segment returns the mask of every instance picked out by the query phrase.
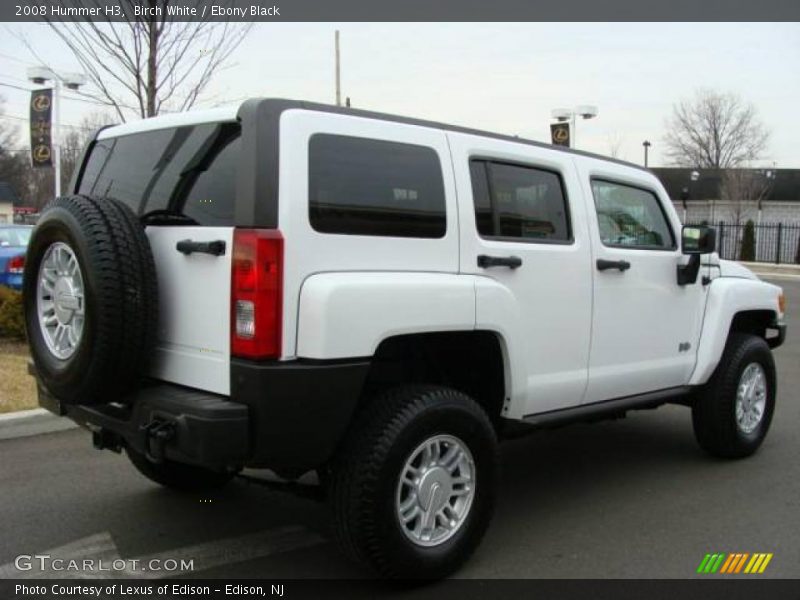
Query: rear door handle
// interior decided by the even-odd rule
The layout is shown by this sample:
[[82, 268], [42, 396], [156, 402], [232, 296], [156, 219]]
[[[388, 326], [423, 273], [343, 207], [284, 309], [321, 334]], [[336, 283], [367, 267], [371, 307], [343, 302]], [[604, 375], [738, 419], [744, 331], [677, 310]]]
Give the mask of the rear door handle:
[[216, 256], [224, 255], [226, 250], [226, 244], [224, 240], [205, 241], [204, 242], [187, 239], [176, 242], [176, 249], [180, 252], [186, 255], [189, 255], [196, 252], [199, 253], [204, 253]]
[[516, 256], [499, 257], [484, 255], [479, 255], [477, 258], [477, 265], [482, 268], [487, 268], [503, 266], [512, 269], [516, 269], [522, 265], [522, 259]]
[[596, 262], [597, 269], [600, 271], [603, 271], [611, 269], [618, 269], [621, 273], [631, 268], [631, 264], [627, 261], [623, 260], [615, 261], [603, 259], [598, 259]]

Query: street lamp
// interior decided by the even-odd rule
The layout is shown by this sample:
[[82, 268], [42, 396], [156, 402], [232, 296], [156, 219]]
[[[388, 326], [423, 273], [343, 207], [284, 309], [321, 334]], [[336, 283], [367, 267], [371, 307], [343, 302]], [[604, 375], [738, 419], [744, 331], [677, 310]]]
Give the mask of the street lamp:
[[78, 90], [80, 86], [85, 84], [87, 80], [85, 75], [80, 73], [59, 73], [47, 67], [39, 66], [27, 68], [27, 75], [29, 80], [38, 85], [43, 85], [49, 80], [54, 81], [53, 104], [53, 119], [55, 136], [53, 140], [54, 156], [54, 163], [55, 197], [61, 196], [61, 137], [60, 124], [61, 86], [63, 85], [71, 90]]
[[647, 168], [648, 166], [648, 158], [649, 148], [650, 148], [652, 144], [648, 140], [644, 140], [642, 146], [643, 144], [644, 150], [644, 167]]
[[[689, 184], [681, 189], [681, 197], [683, 208], [683, 222], [685, 225], [687, 218], [687, 209], [688, 211], [687, 200], [691, 197], [692, 191], [692, 184], [699, 180], [700, 174], [698, 170], [693, 170], [690, 174]], [[712, 217], [711, 221], [713, 224], [713, 208], [712, 211]]]
[[775, 163], [773, 163], [773, 169], [767, 169], [763, 171], [763, 175], [766, 181], [762, 189], [759, 193], [757, 201], [757, 223], [755, 229], [755, 241], [756, 253], [758, 252], [762, 218], [763, 202], [767, 197], [771, 191], [771, 188], [775, 181], [776, 175], [774, 168]]
[[585, 120], [597, 117], [598, 113], [598, 107], [591, 105], [580, 105], [572, 109], [559, 108], [551, 110], [551, 116], [559, 122], [570, 121], [570, 146], [576, 149], [576, 117], [579, 116]]

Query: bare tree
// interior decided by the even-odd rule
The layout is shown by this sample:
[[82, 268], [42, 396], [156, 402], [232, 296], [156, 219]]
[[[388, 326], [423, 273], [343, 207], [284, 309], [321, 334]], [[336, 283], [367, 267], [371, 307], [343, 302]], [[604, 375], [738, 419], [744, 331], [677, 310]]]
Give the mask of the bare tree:
[[759, 119], [755, 107], [734, 94], [701, 89], [691, 100], [684, 100], [673, 107], [673, 112], [666, 125], [667, 133], [664, 139], [667, 157], [676, 165], [685, 167], [726, 169], [745, 165], [762, 157], [767, 148], [769, 133]]
[[[0, 121], [0, 154], [5, 154], [11, 151], [14, 146], [14, 144], [16, 137], [16, 128], [8, 125], [5, 121]], [[5, 111], [5, 98], [0, 95], [0, 116], [3, 116]]]
[[[96, 90], [85, 95], [112, 108], [123, 122], [132, 113], [139, 118], [154, 116], [163, 110], [186, 110], [194, 104], [209, 82], [247, 35], [253, 23], [209, 22], [181, 22], [167, 13], [171, 0], [120, 0], [124, 21], [61, 22], [47, 21], [50, 26], [71, 51]], [[138, 4], [150, 9], [160, 8], [159, 17], [151, 10], [147, 16], [136, 16], [132, 7]], [[96, 7], [101, 6], [100, 0], [75, 0], [75, 6]], [[200, 15], [202, 0], [191, 0], [182, 5], [196, 6]]]
[[78, 126], [71, 129], [62, 137], [61, 150], [61, 190], [67, 190], [73, 173], [78, 164], [84, 149], [90, 138], [97, 130], [104, 126], [113, 124], [114, 119], [106, 113], [95, 112], [84, 117]]
[[763, 170], [738, 168], [736, 169], [727, 169], [721, 173], [720, 190], [720, 199], [728, 204], [732, 222], [738, 225], [745, 220], [754, 217], [753, 213], [760, 209], [762, 201], [768, 196], [772, 186], [772, 179]]
[[[40, 208], [52, 198], [54, 185], [54, 168], [32, 168], [28, 142], [23, 143], [19, 141], [17, 128], [8, 126], [0, 118], [0, 180], [10, 183], [25, 205]], [[91, 113], [83, 118], [78, 126], [69, 126], [61, 140], [62, 189], [66, 190], [72, 174], [91, 135], [103, 125], [111, 124], [113, 120], [109, 115], [101, 113]], [[0, 96], [0, 117], [3, 113], [3, 100]]]
[[[27, 173], [30, 169], [28, 156], [18, 147], [18, 134], [17, 127], [9, 125], [4, 119], [0, 118], [0, 180], [9, 183], [18, 195], [24, 198], [27, 184]], [[5, 113], [5, 99], [0, 96], [0, 117]]]
[[615, 132], [607, 136], [608, 151], [608, 155], [613, 158], [620, 158], [622, 153], [622, 149], [625, 140], [623, 135], [620, 132], [616, 131]]

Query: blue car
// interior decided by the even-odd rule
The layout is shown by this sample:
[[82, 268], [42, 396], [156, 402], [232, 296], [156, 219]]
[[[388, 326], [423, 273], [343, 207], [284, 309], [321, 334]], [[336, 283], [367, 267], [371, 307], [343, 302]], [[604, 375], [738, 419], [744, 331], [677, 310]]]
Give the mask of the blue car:
[[0, 284], [20, 291], [22, 284], [26, 250], [33, 226], [19, 225], [0, 225]]

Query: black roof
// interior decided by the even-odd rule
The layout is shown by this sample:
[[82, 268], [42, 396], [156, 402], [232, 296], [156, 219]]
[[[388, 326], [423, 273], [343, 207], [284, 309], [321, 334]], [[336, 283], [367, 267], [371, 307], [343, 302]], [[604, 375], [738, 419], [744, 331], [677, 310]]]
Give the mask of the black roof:
[[[671, 199], [680, 200], [683, 188], [690, 187], [689, 199], [700, 200], [720, 199], [720, 185], [725, 171], [721, 169], [660, 168], [652, 168], [651, 171], [659, 178], [666, 189]], [[795, 201], [800, 202], [800, 169], [753, 169], [760, 175], [765, 177], [771, 174], [772, 182], [766, 200], [781, 201]], [[691, 174], [695, 170], [699, 175], [697, 181], [691, 183]]]
[[603, 155], [519, 137], [433, 121], [402, 116], [348, 107], [298, 100], [274, 98], [253, 98], [246, 101], [243, 105], [252, 104], [261, 104], [278, 114], [285, 110], [296, 109], [303, 109], [313, 111], [343, 114], [390, 122], [394, 122], [480, 136], [519, 143], [576, 155], [598, 159], [642, 170], [647, 170], [639, 164], [626, 161]]
[[13, 188], [10, 183], [0, 181], [0, 203], [4, 203], [9, 202], [16, 206], [20, 204], [21, 200]]

